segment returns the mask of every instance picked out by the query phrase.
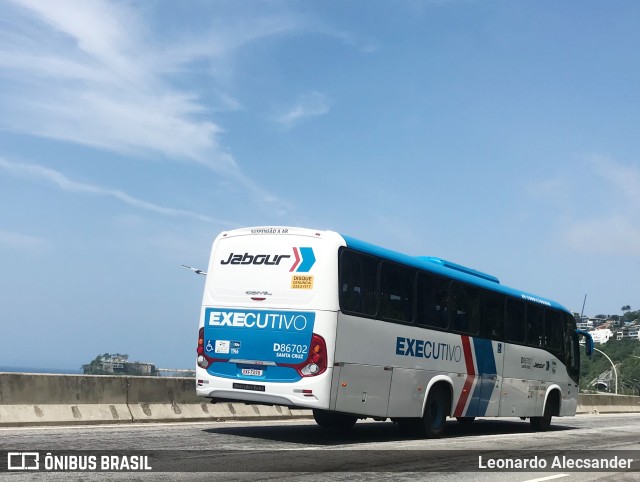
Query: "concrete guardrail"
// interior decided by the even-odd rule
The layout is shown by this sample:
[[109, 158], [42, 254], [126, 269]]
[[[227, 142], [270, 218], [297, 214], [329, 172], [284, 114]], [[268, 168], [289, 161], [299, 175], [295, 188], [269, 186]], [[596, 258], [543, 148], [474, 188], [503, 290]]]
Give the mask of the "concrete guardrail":
[[580, 394], [578, 400], [577, 413], [621, 413], [640, 412], [640, 396], [604, 394]]
[[56, 425], [114, 423], [223, 420], [229, 419], [290, 418], [309, 416], [311, 411], [268, 406], [248, 405], [240, 403], [224, 403], [212, 404], [206, 399], [195, 396], [195, 380], [191, 378], [134, 377], [122, 376], [28, 374], [18, 373], [0, 373], [0, 426]]
[[[223, 403], [213, 404], [195, 395], [195, 379], [189, 378], [132, 377], [120, 376], [64, 375], [10, 373], [0, 373], [0, 426], [59, 425], [183, 421], [206, 421], [256, 419], [268, 419], [310, 417], [310, 411], [274, 406], [247, 405], [240, 403]], [[593, 394], [580, 396], [577, 413], [607, 413], [640, 412], [640, 397]]]

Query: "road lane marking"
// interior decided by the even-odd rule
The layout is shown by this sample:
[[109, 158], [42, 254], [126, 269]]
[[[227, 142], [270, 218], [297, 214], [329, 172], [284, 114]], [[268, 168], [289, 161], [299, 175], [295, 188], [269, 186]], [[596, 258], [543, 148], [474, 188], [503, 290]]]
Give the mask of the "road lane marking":
[[558, 475], [554, 475], [541, 478], [531, 479], [523, 482], [541, 482], [560, 478], [569, 476], [571, 474], [556, 474]]

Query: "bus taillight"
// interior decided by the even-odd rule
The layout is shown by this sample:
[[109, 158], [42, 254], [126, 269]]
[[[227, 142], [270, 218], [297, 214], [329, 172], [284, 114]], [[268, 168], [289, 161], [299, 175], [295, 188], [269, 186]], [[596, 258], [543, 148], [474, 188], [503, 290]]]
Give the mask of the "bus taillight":
[[207, 368], [210, 364], [211, 360], [204, 353], [204, 326], [199, 331], [197, 350], [198, 357], [197, 358], [197, 365], [202, 368]]
[[200, 356], [204, 353], [204, 327], [201, 327], [199, 331], [198, 341], [197, 352]]
[[305, 377], [318, 375], [326, 371], [327, 365], [327, 353], [325, 340], [320, 336], [316, 334], [313, 334], [308, 357], [305, 363], [301, 364], [297, 369], [300, 374]]

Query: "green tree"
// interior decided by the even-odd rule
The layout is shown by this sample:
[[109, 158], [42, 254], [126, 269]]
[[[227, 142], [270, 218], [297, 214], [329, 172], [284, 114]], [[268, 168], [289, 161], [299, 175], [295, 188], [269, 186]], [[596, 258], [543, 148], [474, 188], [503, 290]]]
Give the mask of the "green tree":
[[[619, 393], [636, 393], [640, 388], [640, 342], [637, 340], [627, 339], [619, 340], [611, 339], [606, 344], [597, 345], [597, 348], [607, 354], [616, 366], [618, 377], [618, 383]], [[605, 372], [611, 370], [611, 365], [607, 359], [600, 353], [596, 351], [590, 360], [585, 356], [581, 357], [581, 375], [580, 384], [581, 390], [595, 390], [588, 385], [600, 375]]]

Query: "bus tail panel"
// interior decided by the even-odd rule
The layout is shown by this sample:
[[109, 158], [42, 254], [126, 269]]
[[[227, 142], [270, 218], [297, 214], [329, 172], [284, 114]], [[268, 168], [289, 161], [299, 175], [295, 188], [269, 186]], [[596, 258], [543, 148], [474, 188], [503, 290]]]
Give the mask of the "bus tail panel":
[[226, 378], [280, 382], [291, 382], [300, 380], [302, 376], [296, 368], [307, 360], [310, 352], [315, 320], [315, 313], [310, 311], [292, 311], [241, 309], [207, 307], [204, 311], [204, 353], [212, 362], [207, 371], [211, 375]]

